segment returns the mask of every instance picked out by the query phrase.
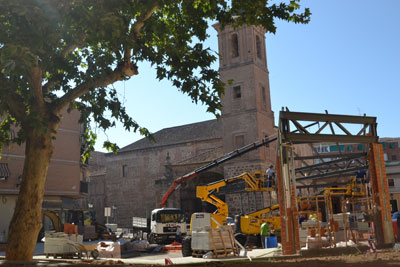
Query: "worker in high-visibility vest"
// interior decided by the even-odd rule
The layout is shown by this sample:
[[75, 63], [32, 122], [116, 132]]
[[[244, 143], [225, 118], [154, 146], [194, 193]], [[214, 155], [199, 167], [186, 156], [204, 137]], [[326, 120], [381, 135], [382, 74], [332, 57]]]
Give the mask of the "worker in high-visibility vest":
[[268, 223], [266, 222], [262, 224], [260, 228], [260, 233], [262, 245], [263, 248], [266, 248], [265, 243], [265, 238], [270, 235], [270, 231], [269, 227], [270, 228]]

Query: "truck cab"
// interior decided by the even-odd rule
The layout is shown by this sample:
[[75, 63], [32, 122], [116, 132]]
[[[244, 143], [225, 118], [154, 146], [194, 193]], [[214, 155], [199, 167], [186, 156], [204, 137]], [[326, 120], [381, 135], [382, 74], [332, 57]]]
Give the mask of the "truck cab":
[[166, 243], [168, 240], [173, 241], [176, 237], [178, 226], [180, 229], [181, 236], [185, 236], [187, 232], [187, 227], [184, 213], [182, 210], [175, 208], [162, 208], [160, 209], [156, 209], [151, 212], [150, 225], [150, 231], [149, 242], [159, 244]]

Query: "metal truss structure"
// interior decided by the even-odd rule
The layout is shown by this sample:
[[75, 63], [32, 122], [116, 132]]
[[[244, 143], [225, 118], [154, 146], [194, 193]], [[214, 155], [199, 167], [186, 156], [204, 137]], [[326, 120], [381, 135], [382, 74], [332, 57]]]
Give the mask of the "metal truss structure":
[[[376, 208], [375, 213], [378, 219], [375, 232], [379, 233], [378, 243], [389, 243], [393, 241], [393, 234], [391, 226], [388, 191], [382, 144], [378, 144], [377, 126], [376, 117], [327, 114], [309, 113], [291, 112], [287, 109], [280, 112], [278, 135], [277, 160], [277, 179], [278, 199], [280, 207], [282, 248], [285, 255], [297, 253], [300, 248], [297, 209], [297, 190], [323, 187], [328, 185], [335, 186], [345, 183], [346, 178], [354, 176], [358, 170], [369, 170], [369, 175], [371, 179], [373, 203]], [[295, 146], [301, 144], [307, 146], [311, 149], [313, 155], [300, 155], [296, 153]], [[331, 147], [333, 151], [318, 151], [318, 144]], [[355, 152], [352, 148], [350, 151], [343, 148], [362, 144], [362, 149]]]
[[[313, 156], [299, 156], [294, 152], [294, 160], [300, 160], [306, 167], [296, 168], [296, 181], [312, 180], [353, 175], [359, 170], [368, 169], [368, 165], [366, 159], [367, 155], [366, 151], [356, 153], [354, 152], [343, 152], [341, 148], [343, 144], [366, 144], [378, 142], [376, 117], [339, 115], [295, 112], [287, 111], [280, 111], [279, 129], [282, 137], [281, 142], [287, 144], [305, 144], [309, 145], [313, 152]], [[318, 152], [314, 145], [312, 145], [318, 143], [331, 143], [336, 145], [338, 153], [323, 154]], [[318, 159], [319, 163], [315, 164], [309, 164], [306, 160], [315, 160]]]

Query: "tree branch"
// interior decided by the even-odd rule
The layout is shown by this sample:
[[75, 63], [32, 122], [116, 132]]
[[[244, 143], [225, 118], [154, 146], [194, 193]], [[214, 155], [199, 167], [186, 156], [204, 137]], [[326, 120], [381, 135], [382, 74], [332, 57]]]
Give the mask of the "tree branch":
[[81, 47], [78, 44], [74, 43], [75, 44], [71, 44], [67, 46], [62, 50], [60, 54], [63, 56], [61, 57], [65, 57], [75, 50], [76, 48]]
[[85, 41], [87, 37], [87, 34], [83, 33], [82, 33], [74, 40], [73, 40], [74, 42], [66, 46], [60, 53], [62, 57], [65, 57], [75, 50], [75, 49], [83, 47], [85, 45]]
[[44, 85], [43, 86], [43, 91], [48, 92], [49, 92], [51, 88], [55, 86], [56, 84], [60, 83], [60, 80], [55, 80], [57, 81], [49, 81]]
[[[84, 40], [86, 39], [86, 35], [84, 34], [82, 34], [80, 38], [76, 40], [75, 41], [75, 42], [68, 45], [62, 50], [60, 51], [60, 55], [64, 58], [74, 51], [75, 49], [80, 48], [84, 46]], [[50, 91], [51, 88], [57, 84], [60, 83], [60, 80], [55, 80], [57, 81], [50, 81], [48, 82], [44, 85], [43, 86], [44, 91], [46, 92]]]
[[[134, 41], [140, 34], [141, 29], [144, 25], [145, 21], [149, 19], [150, 17], [156, 10], [159, 7], [157, 3], [153, 3], [155, 4], [148, 10], [142, 13], [141, 14], [138, 18], [136, 22], [132, 25], [131, 31], [129, 35], [129, 40]], [[124, 61], [126, 62], [130, 62], [131, 52], [132, 46], [128, 45], [126, 45], [124, 49]]]
[[[124, 80], [125, 76], [131, 77], [138, 74], [138, 72], [136, 64], [131, 63], [131, 52], [132, 46], [128, 45], [125, 45], [124, 50], [124, 59], [123, 63], [120, 63], [116, 69], [110, 74], [95, 80], [82, 83], [67, 93], [57, 101], [57, 103], [54, 108], [54, 112], [59, 112], [74, 100], [87, 93], [93, 88], [105, 87], [117, 81]], [[129, 40], [134, 41], [140, 34], [140, 32], [144, 25], [145, 21], [149, 19], [152, 14], [157, 10], [158, 4], [154, 2], [153, 6], [139, 16], [137, 20], [132, 26], [131, 31], [129, 35]], [[70, 47], [64, 51], [71, 53], [74, 49], [74, 47]], [[46, 90], [47, 89], [55, 84], [49, 83], [45, 85]], [[80, 46], [78, 44], [75, 48]]]
[[67, 106], [73, 101], [83, 95], [87, 93], [92, 89], [100, 87], [105, 87], [109, 85], [115, 83], [113, 82], [124, 80], [126, 76], [130, 77], [138, 74], [137, 68], [136, 64], [124, 62], [118, 65], [114, 70], [114, 71], [109, 74], [99, 78], [94, 79], [90, 81], [84, 82], [68, 92], [63, 96], [56, 101], [56, 104], [53, 109], [54, 113], [58, 113]]
[[30, 85], [35, 102], [39, 110], [43, 115], [46, 110], [46, 108], [43, 96], [42, 85], [42, 71], [40, 67], [39, 66], [38, 58], [36, 57], [35, 63], [34, 67], [30, 69], [30, 70], [27, 74], [27, 79]]

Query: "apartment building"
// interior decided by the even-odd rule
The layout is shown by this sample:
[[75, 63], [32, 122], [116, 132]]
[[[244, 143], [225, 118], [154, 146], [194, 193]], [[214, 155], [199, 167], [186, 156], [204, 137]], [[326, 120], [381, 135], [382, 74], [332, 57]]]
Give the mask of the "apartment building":
[[[84, 208], [85, 202], [81, 200], [86, 194], [88, 189], [80, 158], [82, 141], [81, 138], [81, 126], [78, 122], [79, 118], [79, 112], [75, 110], [70, 113], [65, 112], [60, 126], [55, 144], [55, 150], [48, 169], [43, 207], [47, 209], [57, 210], [68, 209]], [[24, 145], [19, 146], [16, 144], [10, 144], [5, 146], [1, 152], [0, 169], [0, 243], [7, 241], [9, 223], [12, 217], [19, 192], [25, 155], [25, 149]]]
[[398, 211], [400, 207], [400, 138], [381, 138], [380, 140], [383, 146], [385, 154], [384, 155], [385, 162], [388, 181], [389, 191], [391, 200], [390, 200], [392, 208], [392, 212]]

